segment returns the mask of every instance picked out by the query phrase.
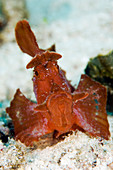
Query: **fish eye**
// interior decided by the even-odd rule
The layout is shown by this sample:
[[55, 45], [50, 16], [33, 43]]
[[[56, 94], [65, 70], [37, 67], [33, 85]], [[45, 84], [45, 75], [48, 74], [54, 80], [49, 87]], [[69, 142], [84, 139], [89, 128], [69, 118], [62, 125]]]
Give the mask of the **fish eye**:
[[44, 66], [46, 69], [48, 64], [48, 63], [47, 62]]
[[35, 70], [35, 75], [38, 76], [38, 72], [36, 71]]

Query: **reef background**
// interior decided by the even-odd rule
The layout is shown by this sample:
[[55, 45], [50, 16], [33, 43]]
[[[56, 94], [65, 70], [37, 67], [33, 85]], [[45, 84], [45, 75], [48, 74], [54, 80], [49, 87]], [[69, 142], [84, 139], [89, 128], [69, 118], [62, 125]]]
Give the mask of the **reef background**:
[[[89, 0], [57, 0], [57, 2], [50, 0], [10, 0], [0, 0], [0, 9], [1, 7], [0, 20], [0, 128], [5, 124], [4, 122], [10, 119], [6, 117], [2, 119], [3, 112], [5, 115], [5, 107], [8, 106], [9, 102], [12, 98], [17, 88], [20, 88], [27, 97], [34, 100], [34, 96], [32, 92], [32, 70], [26, 70], [26, 65], [31, 58], [27, 54], [23, 54], [20, 50], [15, 40], [14, 29], [15, 25], [20, 19], [27, 18], [29, 21], [38, 41], [40, 48], [46, 48], [55, 43], [57, 52], [63, 55], [62, 59], [59, 61], [59, 65], [67, 72], [67, 76], [72, 82], [72, 84], [77, 84], [82, 73], [83, 73], [89, 59], [90, 58], [96, 56], [100, 53], [105, 53], [113, 49], [113, 0], [97, 0], [93, 1]], [[102, 142], [97, 139], [93, 139], [82, 133], [78, 132], [65, 138], [66, 139], [50, 147], [51, 143], [46, 147], [42, 147], [42, 144], [35, 150], [27, 148], [24, 145], [9, 138], [8, 142], [5, 144], [0, 140], [0, 169], [34, 169], [87, 169], [113, 169], [113, 120], [112, 115], [108, 117], [110, 124], [111, 137], [110, 141], [104, 141]]]

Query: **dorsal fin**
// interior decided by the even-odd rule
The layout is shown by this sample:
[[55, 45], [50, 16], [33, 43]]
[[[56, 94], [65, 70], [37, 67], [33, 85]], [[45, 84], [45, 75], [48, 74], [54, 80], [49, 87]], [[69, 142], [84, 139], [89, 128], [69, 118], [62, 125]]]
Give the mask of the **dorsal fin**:
[[40, 54], [40, 50], [38, 44], [37, 44], [35, 36], [31, 29], [29, 24], [27, 20], [22, 20], [20, 21], [16, 24], [15, 31], [16, 40], [20, 48], [23, 52], [28, 54], [29, 55], [33, 57], [37, 54]]

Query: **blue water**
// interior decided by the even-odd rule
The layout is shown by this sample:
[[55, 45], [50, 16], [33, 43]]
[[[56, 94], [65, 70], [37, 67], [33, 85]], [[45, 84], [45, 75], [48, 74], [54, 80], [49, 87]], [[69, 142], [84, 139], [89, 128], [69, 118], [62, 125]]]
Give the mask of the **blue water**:
[[65, 1], [60, 1], [60, 4], [58, 1], [48, 0], [26, 0], [26, 4], [29, 14], [29, 18], [30, 24], [37, 24], [35, 25], [45, 22], [50, 23], [55, 21], [58, 20], [63, 20], [61, 19], [66, 20], [68, 18], [72, 8], [70, 3]]

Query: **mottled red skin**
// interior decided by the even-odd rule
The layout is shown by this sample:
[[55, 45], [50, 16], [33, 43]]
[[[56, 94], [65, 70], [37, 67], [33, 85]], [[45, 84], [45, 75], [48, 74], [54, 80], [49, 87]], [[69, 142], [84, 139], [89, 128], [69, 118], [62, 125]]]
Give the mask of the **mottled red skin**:
[[29, 64], [28, 62], [27, 68], [31, 68], [34, 67], [33, 83], [35, 96], [36, 96], [37, 103], [33, 103], [24, 96], [19, 89], [17, 91], [11, 103], [10, 107], [6, 108], [7, 112], [12, 119], [14, 124], [15, 135], [15, 139], [18, 140], [18, 139], [22, 142], [27, 146], [32, 146], [34, 142], [39, 140], [41, 136], [52, 132], [57, 131], [57, 137], [61, 134], [77, 129], [73, 127], [76, 127], [85, 131], [90, 135], [95, 137], [98, 136], [107, 139], [109, 139], [110, 134], [109, 129], [109, 125], [107, 120], [106, 107], [106, 101], [107, 97], [106, 92], [106, 88], [99, 83], [93, 80], [86, 75], [82, 75], [78, 86], [76, 90], [74, 88], [66, 78], [65, 73], [62, 69], [59, 68], [57, 61], [62, 55], [46, 50], [39, 49], [36, 39], [27, 21], [24, 20], [17, 23], [15, 31], [16, 37], [17, 42], [20, 47], [22, 51], [32, 56], [33, 58]]
[[54, 44], [50, 49], [46, 50], [39, 49], [39, 47], [36, 41], [34, 34], [31, 29], [28, 22], [25, 20], [21, 20], [23, 21], [18, 22], [15, 29], [15, 34], [17, 42], [19, 46], [23, 52], [29, 54], [29, 55], [34, 58], [28, 63], [26, 67], [29, 69], [34, 67], [34, 71], [33, 82], [34, 91], [37, 101], [38, 105], [39, 104], [43, 103], [46, 99], [46, 97], [50, 94], [52, 85], [55, 83], [61, 87], [68, 92], [73, 92], [74, 90], [74, 88], [66, 78], [65, 73], [62, 69], [61, 70], [57, 64], [57, 60], [61, 58], [62, 56], [59, 54], [53, 51], [50, 52], [50, 50], [55, 50]]
[[46, 67], [42, 65], [38, 65], [38, 66], [34, 68], [34, 72], [33, 81], [34, 91], [37, 101], [38, 105], [39, 104], [43, 103], [51, 92], [51, 89], [54, 84], [56, 84], [62, 88], [62, 89], [67, 91], [68, 92], [72, 92], [74, 88], [75, 87], [71, 88], [73, 87], [71, 86], [69, 81], [66, 78], [63, 71], [58, 67], [60, 66], [58, 66], [56, 61], [53, 62], [49, 61], [46, 65]]

